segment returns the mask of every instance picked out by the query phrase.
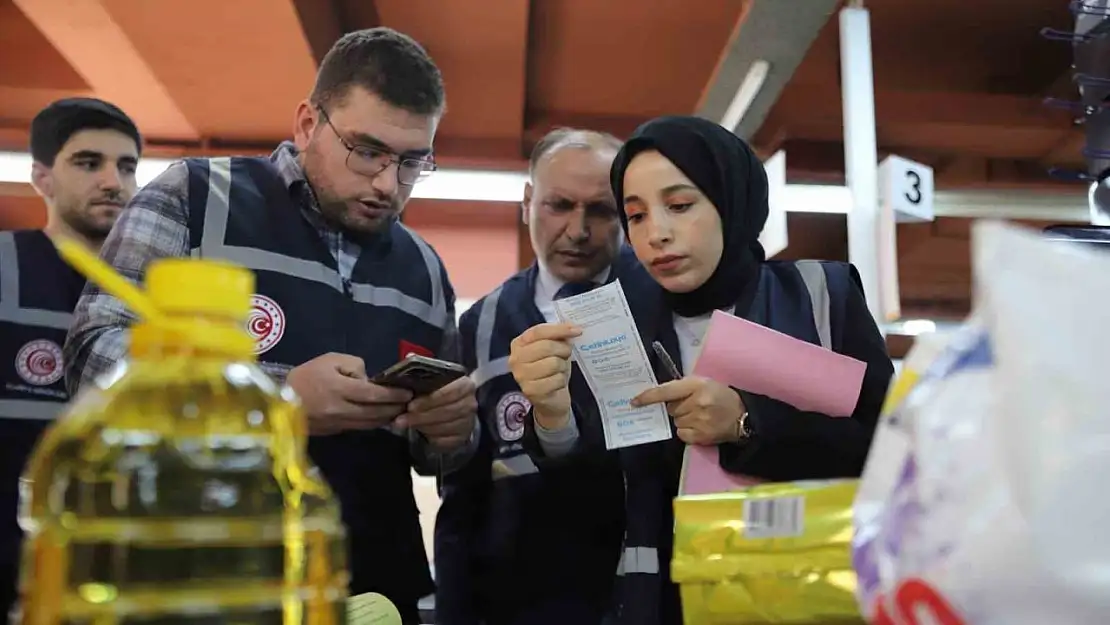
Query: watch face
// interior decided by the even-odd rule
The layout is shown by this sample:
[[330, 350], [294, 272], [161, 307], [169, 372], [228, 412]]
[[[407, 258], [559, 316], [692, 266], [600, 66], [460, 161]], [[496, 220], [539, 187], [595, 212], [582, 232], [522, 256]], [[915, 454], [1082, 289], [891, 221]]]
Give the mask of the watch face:
[[746, 438], [750, 437], [753, 432], [750, 425], [749, 413], [745, 412], [741, 417], [739, 423], [739, 429], [741, 437]]

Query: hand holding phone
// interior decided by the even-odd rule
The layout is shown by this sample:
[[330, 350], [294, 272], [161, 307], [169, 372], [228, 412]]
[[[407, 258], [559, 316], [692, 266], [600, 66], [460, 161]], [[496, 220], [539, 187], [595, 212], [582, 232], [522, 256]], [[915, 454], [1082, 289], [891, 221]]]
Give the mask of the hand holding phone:
[[291, 371], [285, 381], [298, 395], [308, 419], [309, 430], [312, 435], [330, 435], [346, 430], [367, 430], [386, 426], [405, 410], [414, 395], [411, 391], [381, 386], [368, 383], [362, 359], [351, 355], [335, 353], [329, 353], [302, 364]]
[[377, 376], [371, 381], [382, 386], [408, 389], [416, 396], [408, 405], [405, 412], [396, 419], [395, 425], [405, 428], [411, 427], [420, 432], [436, 448], [442, 450], [454, 449], [468, 440], [474, 428], [477, 409], [474, 384], [462, 366], [441, 360], [411, 354], [406, 359]]
[[418, 396], [431, 394], [450, 383], [466, 375], [466, 369], [458, 364], [433, 358], [412, 354], [400, 362], [373, 377], [370, 381], [380, 386], [407, 390]]

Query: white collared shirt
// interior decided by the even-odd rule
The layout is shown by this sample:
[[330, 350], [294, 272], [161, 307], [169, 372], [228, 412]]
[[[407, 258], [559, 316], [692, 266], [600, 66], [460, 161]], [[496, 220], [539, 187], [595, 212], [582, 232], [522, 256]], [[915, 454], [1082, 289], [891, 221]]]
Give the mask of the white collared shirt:
[[[674, 329], [678, 340], [683, 373], [688, 376], [692, 374], [704, 343], [704, 339], [710, 323], [712, 312], [694, 317], [683, 317], [676, 313], [672, 315]], [[721, 311], [729, 314], [734, 314], [735, 306]]]
[[[539, 269], [534, 291], [534, 302], [537, 309], [548, 323], [558, 323], [559, 321], [553, 304], [553, 300], [557, 292], [567, 283], [556, 277], [541, 265]], [[607, 280], [611, 271], [611, 267], [607, 267], [591, 279], [595, 284], [604, 284]]]

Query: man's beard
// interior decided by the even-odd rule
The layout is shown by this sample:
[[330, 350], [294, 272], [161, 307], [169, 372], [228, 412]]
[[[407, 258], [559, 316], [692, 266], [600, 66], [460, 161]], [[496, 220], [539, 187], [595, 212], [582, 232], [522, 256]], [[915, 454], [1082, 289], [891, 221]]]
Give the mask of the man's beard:
[[396, 200], [388, 202], [392, 210], [389, 214], [376, 219], [371, 219], [355, 213], [358, 208], [352, 208], [349, 202], [335, 199], [325, 192], [318, 192], [317, 196], [320, 212], [326, 221], [335, 228], [352, 235], [372, 235], [386, 231], [398, 220], [401, 212]]
[[356, 213], [357, 208], [350, 207], [357, 199], [344, 199], [332, 190], [331, 181], [324, 171], [323, 162], [323, 155], [316, 153], [315, 141], [312, 141], [302, 155], [302, 167], [312, 189], [320, 214], [329, 225], [345, 233], [356, 236], [376, 234], [387, 230], [398, 220], [403, 205], [397, 196], [390, 198], [377, 198], [380, 204], [387, 204], [391, 208], [390, 215], [377, 219], [369, 219], [365, 216]]
[[108, 235], [119, 216], [118, 211], [113, 218], [100, 217], [93, 213], [99, 209], [94, 205], [87, 205], [82, 208], [72, 208], [61, 212], [61, 217], [66, 226], [81, 236], [94, 241], [103, 241]]

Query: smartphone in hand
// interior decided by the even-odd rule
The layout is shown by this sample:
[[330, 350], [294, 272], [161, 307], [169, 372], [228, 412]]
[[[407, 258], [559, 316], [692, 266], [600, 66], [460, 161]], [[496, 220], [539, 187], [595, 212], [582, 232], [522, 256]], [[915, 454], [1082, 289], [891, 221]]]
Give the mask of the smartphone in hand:
[[372, 378], [371, 382], [380, 386], [409, 390], [415, 395], [427, 395], [466, 375], [466, 369], [460, 364], [413, 354]]

